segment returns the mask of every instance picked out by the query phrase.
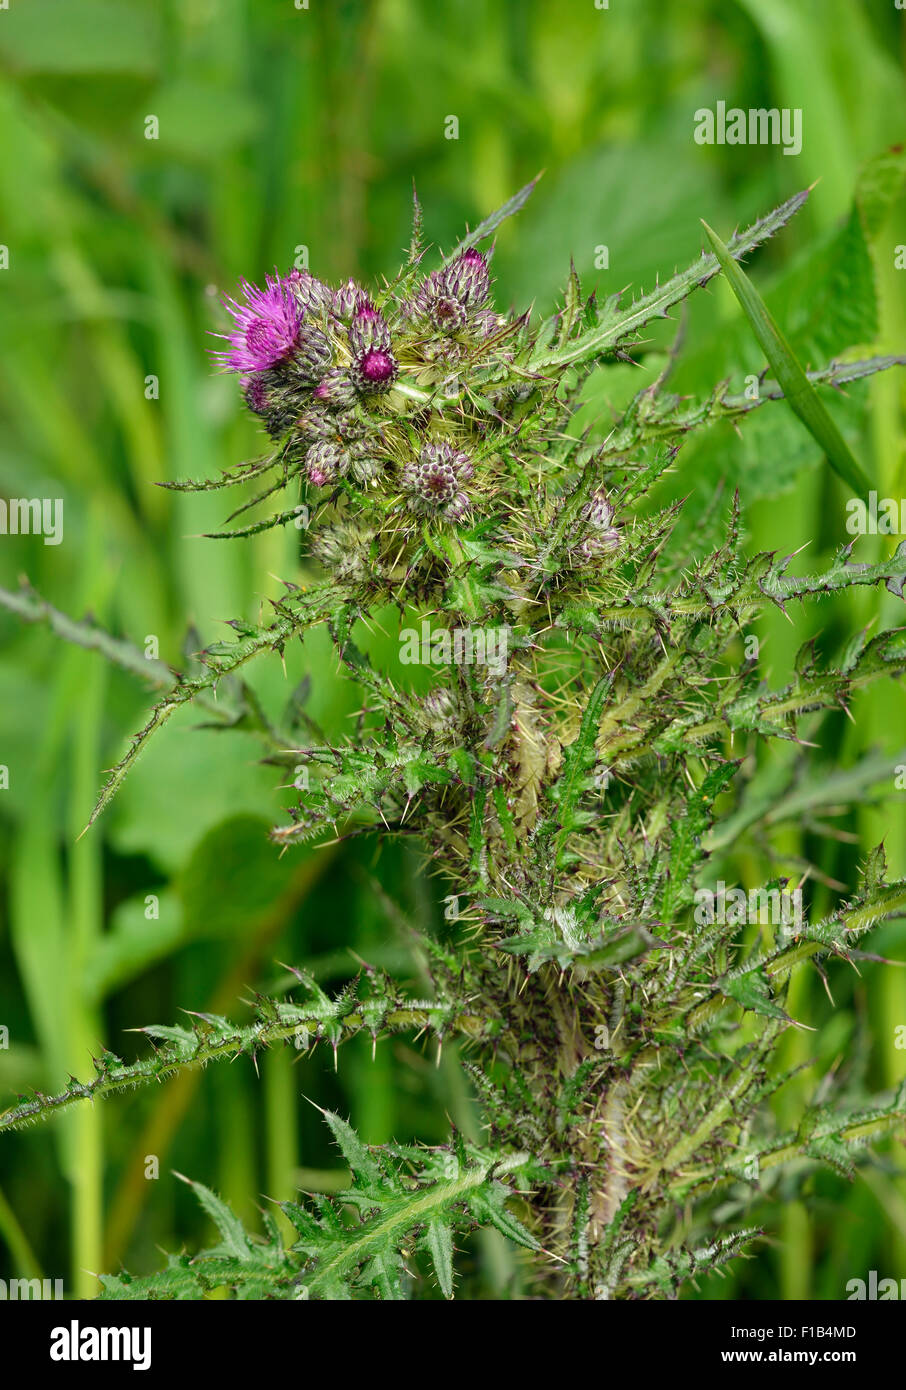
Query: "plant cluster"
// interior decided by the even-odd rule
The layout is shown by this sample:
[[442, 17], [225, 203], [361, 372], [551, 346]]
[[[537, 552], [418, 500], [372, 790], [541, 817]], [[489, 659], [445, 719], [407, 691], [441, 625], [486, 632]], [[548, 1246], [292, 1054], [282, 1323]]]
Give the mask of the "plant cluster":
[[[291, 998], [259, 999], [252, 1024], [199, 1016], [190, 1028], [147, 1028], [155, 1051], [132, 1065], [106, 1053], [92, 1082], [74, 1082], [58, 1097], [27, 1097], [0, 1118], [0, 1129], [186, 1067], [299, 1039], [336, 1048], [351, 1034], [421, 1031], [460, 1045], [483, 1117], [485, 1143], [368, 1148], [338, 1115], [326, 1116], [352, 1177], [340, 1195], [284, 1205], [298, 1238], [287, 1245], [269, 1217], [265, 1239], [250, 1237], [214, 1194], [196, 1187], [221, 1232], [221, 1243], [147, 1278], [105, 1277], [108, 1297], [196, 1297], [225, 1284], [242, 1297], [405, 1297], [431, 1277], [446, 1297], [454, 1291], [454, 1241], [490, 1225], [521, 1246], [539, 1297], [663, 1297], [743, 1251], [760, 1231], [743, 1216], [784, 1167], [822, 1163], [851, 1174], [854, 1150], [906, 1121], [906, 1094], [835, 1098], [823, 1086], [793, 1132], [772, 1129], [765, 1101], [787, 1080], [774, 1063], [792, 971], [835, 957], [853, 960], [873, 925], [906, 910], [906, 882], [888, 882], [881, 848], [868, 857], [859, 886], [826, 917], [785, 926], [695, 920], [695, 890], [712, 879], [714, 845], [724, 850], [758, 814], [729, 820], [752, 775], [740, 767], [759, 742], [802, 739], [803, 726], [874, 679], [906, 670], [906, 633], [857, 636], [834, 664], [803, 647], [785, 686], [769, 689], [741, 639], [759, 614], [873, 585], [903, 596], [906, 546], [875, 564], [857, 563], [845, 545], [823, 571], [800, 575], [790, 556], [744, 553], [738, 499], [714, 506], [692, 549], [674, 539], [681, 504], [655, 505], [657, 485], [681, 462], [684, 437], [721, 419], [740, 419], [783, 394], [766, 376], [756, 399], [721, 384], [704, 400], [671, 394], [668, 370], [638, 393], [601, 440], [575, 426], [588, 376], [606, 360], [627, 359], [643, 330], [720, 272], [720, 256], [709, 253], [638, 299], [586, 297], [572, 269], [558, 313], [543, 321], [494, 309], [488, 237], [529, 196], [526, 188], [427, 274], [418, 203], [410, 252], [396, 279], [369, 290], [351, 281], [335, 290], [302, 269], [240, 286], [219, 363], [239, 375], [243, 398], [273, 442], [263, 457], [189, 489], [255, 483], [232, 537], [310, 517], [302, 548], [320, 576], [307, 586], [287, 581], [268, 624], [235, 623], [236, 640], [206, 648], [190, 672], [157, 672], [165, 693], [104, 788], [97, 809], [105, 807], [151, 733], [188, 700], [212, 709], [215, 691], [231, 690], [243, 725], [259, 732], [271, 764], [308, 771], [296, 805], [272, 834], [279, 847], [336, 835], [408, 836], [457, 907], [444, 929], [419, 938], [432, 992], [418, 998], [372, 967], [334, 998], [301, 972]], [[277, 725], [239, 676], [240, 667], [324, 624], [363, 705], [351, 736], [326, 742], [299, 706]], [[505, 630], [506, 665], [454, 662], [441, 668], [428, 695], [413, 692], [369, 659], [360, 628], [392, 608], [444, 630]], [[147, 674], [142, 655], [87, 623], [74, 623], [26, 589], [4, 601], [19, 613]], [[783, 227], [807, 197], [801, 193], [728, 243], [737, 262]], [[805, 382], [841, 385], [892, 365], [893, 358], [829, 363]]]

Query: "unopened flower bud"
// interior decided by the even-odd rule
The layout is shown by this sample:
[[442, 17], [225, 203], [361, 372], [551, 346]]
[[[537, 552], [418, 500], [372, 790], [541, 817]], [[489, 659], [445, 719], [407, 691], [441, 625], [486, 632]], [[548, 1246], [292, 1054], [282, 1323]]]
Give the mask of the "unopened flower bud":
[[331, 362], [331, 350], [327, 337], [315, 324], [303, 323], [299, 331], [295, 345], [285, 364], [288, 375], [301, 383], [309, 385], [319, 380]]
[[429, 692], [422, 702], [422, 712], [427, 726], [436, 732], [443, 732], [451, 728], [455, 722], [456, 712], [456, 704], [450, 691], [443, 687], [439, 687]]
[[582, 513], [583, 518], [595, 531], [607, 531], [611, 526], [615, 514], [614, 509], [604, 489], [599, 488], [593, 492], [588, 502], [583, 506]]
[[385, 352], [389, 351], [391, 344], [390, 330], [379, 311], [370, 306], [358, 309], [352, 319], [349, 330], [350, 347], [354, 356], [359, 357], [368, 352], [376, 349]]
[[314, 556], [330, 571], [334, 578], [340, 581], [365, 582], [381, 572], [381, 567], [372, 553], [374, 532], [360, 523], [350, 523], [344, 521], [318, 532], [313, 539], [311, 549]]
[[337, 444], [330, 440], [319, 440], [310, 447], [306, 455], [306, 469], [309, 480], [316, 486], [325, 486], [335, 481], [347, 471], [350, 462], [348, 454]]
[[469, 248], [454, 260], [443, 272], [443, 283], [447, 294], [466, 308], [477, 308], [484, 304], [489, 294], [490, 282], [486, 258], [474, 248]]
[[323, 308], [331, 306], [333, 301], [333, 290], [306, 270], [292, 269], [286, 278], [296, 301], [305, 314], [314, 313]]
[[360, 310], [371, 307], [371, 303], [366, 290], [351, 278], [342, 286], [333, 293], [332, 306], [334, 313], [341, 318], [348, 319]]
[[474, 469], [467, 455], [457, 450], [446, 440], [425, 442], [417, 460], [411, 460], [405, 465], [402, 476], [402, 488], [409, 493], [409, 509], [422, 514], [440, 514], [451, 520], [460, 520], [469, 509], [469, 500], [461, 485], [472, 478]]
[[314, 405], [296, 417], [295, 424], [296, 432], [301, 439], [313, 442], [319, 439], [332, 437], [336, 433], [334, 419], [323, 407]]
[[283, 389], [283, 379], [278, 368], [258, 373], [253, 373], [240, 379], [247, 408], [262, 420], [269, 434], [274, 438], [278, 438], [288, 430], [297, 414], [297, 407], [290, 393]]
[[328, 370], [313, 392], [314, 399], [332, 410], [346, 410], [355, 404], [356, 396], [354, 385], [347, 371], [339, 367]]
[[381, 392], [389, 389], [397, 374], [398, 368], [392, 352], [379, 349], [370, 349], [354, 360], [351, 369], [351, 377], [358, 390], [366, 393]]
[[619, 546], [620, 536], [619, 529], [614, 524], [615, 510], [603, 488], [599, 488], [591, 496], [582, 509], [581, 516], [588, 529], [587, 533], [579, 548], [580, 557], [587, 559], [592, 559], [614, 550]]
[[261, 374], [257, 373], [243, 379], [244, 399], [249, 409], [255, 414], [262, 416], [267, 415], [269, 400], [268, 392]]
[[426, 319], [439, 331], [446, 334], [458, 333], [465, 325], [467, 320], [467, 310], [465, 305], [448, 291], [443, 271], [436, 271], [427, 276], [408, 307], [407, 313], [412, 317]]

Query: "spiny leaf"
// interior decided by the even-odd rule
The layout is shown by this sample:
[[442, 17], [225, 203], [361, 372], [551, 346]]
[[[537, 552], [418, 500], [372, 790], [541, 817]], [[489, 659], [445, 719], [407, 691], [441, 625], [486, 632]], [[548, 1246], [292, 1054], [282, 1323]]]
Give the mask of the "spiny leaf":
[[[666, 316], [666, 311], [697, 288], [703, 286], [719, 272], [720, 264], [716, 256], [703, 255], [699, 261], [623, 310], [617, 304], [601, 315], [598, 325], [565, 347], [552, 352], [540, 353], [530, 361], [534, 370], [541, 371], [598, 358], [630, 338], [654, 318]], [[795, 195], [770, 214], [756, 222], [744, 232], [733, 237], [730, 244], [733, 257], [742, 257], [779, 231], [796, 213], [809, 196], [807, 190]]]
[[217, 1251], [244, 1262], [254, 1259], [254, 1251], [242, 1224], [228, 1205], [209, 1188], [177, 1173], [177, 1177], [191, 1187], [203, 1208], [214, 1222], [222, 1237], [222, 1246], [217, 1247]]
[[493, 213], [484, 219], [469, 233], [458, 244], [444, 259], [444, 265], [448, 264], [470, 247], [476, 246], [494, 232], [505, 220], [521, 211], [533, 192], [543, 174], [539, 173]]

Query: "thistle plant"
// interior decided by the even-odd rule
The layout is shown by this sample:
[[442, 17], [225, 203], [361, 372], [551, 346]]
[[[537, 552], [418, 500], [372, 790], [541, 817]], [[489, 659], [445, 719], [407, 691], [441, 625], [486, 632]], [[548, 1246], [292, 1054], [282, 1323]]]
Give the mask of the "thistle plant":
[[[769, 810], [755, 749], [787, 740], [804, 753], [816, 717], [843, 706], [865, 683], [906, 670], [906, 632], [855, 636], [834, 664], [804, 647], [782, 686], [769, 688], [742, 642], [758, 615], [873, 585], [903, 598], [906, 546], [874, 564], [854, 560], [850, 543], [815, 574], [789, 556], [744, 553], [740, 498], [717, 504], [691, 542], [676, 540], [682, 504], [656, 505], [659, 483], [682, 466], [685, 437], [782, 400], [783, 388], [765, 374], [756, 398], [719, 383], [704, 400], [672, 395], [666, 370], [597, 435], [576, 424], [589, 374], [639, 347], [644, 329], [721, 272], [720, 255], [709, 253], [638, 299], [585, 297], [572, 269], [558, 313], [542, 321], [495, 306], [491, 236], [530, 194], [529, 186], [428, 272], [417, 201], [409, 256], [394, 280], [367, 289], [351, 281], [335, 289], [301, 269], [240, 287], [218, 357], [272, 443], [262, 458], [180, 489], [253, 485], [221, 535], [240, 537], [303, 517], [304, 583], [286, 581], [267, 624], [235, 623], [236, 640], [208, 647], [184, 674], [153, 667], [130, 644], [58, 612], [27, 587], [4, 598], [7, 607], [156, 681], [164, 693], [102, 790], [95, 816], [107, 805], [152, 733], [187, 701], [259, 734], [266, 758], [299, 793], [273, 834], [274, 852], [339, 836], [407, 837], [450, 907], [444, 931], [413, 928], [429, 989], [417, 996], [372, 965], [335, 998], [299, 970], [289, 996], [257, 997], [252, 1023], [196, 1014], [191, 1027], [146, 1027], [151, 1054], [129, 1065], [105, 1052], [91, 1080], [21, 1100], [0, 1117], [0, 1129], [16, 1128], [59, 1109], [214, 1060], [296, 1042], [334, 1054], [352, 1034], [422, 1033], [459, 1050], [482, 1114], [482, 1143], [453, 1131], [446, 1146], [366, 1145], [341, 1115], [325, 1116], [352, 1178], [340, 1195], [282, 1203], [297, 1237], [288, 1241], [268, 1215], [264, 1237], [249, 1234], [206, 1186], [192, 1184], [221, 1231], [221, 1243], [146, 1277], [104, 1276], [105, 1296], [197, 1298], [224, 1284], [240, 1297], [389, 1298], [454, 1294], [456, 1244], [477, 1227], [493, 1227], [520, 1248], [531, 1295], [566, 1299], [666, 1297], [745, 1250], [769, 1227], [780, 1173], [794, 1184], [817, 1163], [849, 1176], [860, 1149], [906, 1123], [906, 1094], [840, 1093], [822, 1079], [796, 1130], [777, 1131], [767, 1102], [788, 1078], [776, 1063], [792, 972], [860, 956], [862, 940], [875, 924], [906, 912], [906, 882], [888, 882], [882, 847], [867, 854], [860, 879], [827, 915], [765, 922], [702, 907], [728, 852]], [[325, 625], [346, 676], [363, 694], [353, 735], [326, 743], [298, 704], [278, 723], [261, 706], [239, 669]], [[442, 659], [428, 695], [413, 692], [367, 655], [368, 623], [392, 610], [430, 624], [431, 648], [465, 632], [472, 654], [494, 633], [505, 661]], [[736, 263], [780, 230], [806, 200], [801, 193], [720, 248]], [[802, 380], [839, 386], [891, 366], [897, 358], [833, 361]], [[791, 887], [781, 874], [754, 888], [770, 903]]]

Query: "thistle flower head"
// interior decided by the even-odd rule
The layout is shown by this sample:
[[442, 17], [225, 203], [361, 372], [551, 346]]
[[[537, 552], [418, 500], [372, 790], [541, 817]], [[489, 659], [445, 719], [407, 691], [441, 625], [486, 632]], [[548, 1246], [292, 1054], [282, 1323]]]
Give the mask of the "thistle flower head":
[[468, 308], [477, 308], [484, 304], [488, 297], [490, 286], [488, 266], [485, 256], [474, 248], [469, 248], [454, 260], [444, 271], [442, 277], [445, 290], [450, 297]]
[[473, 316], [473, 326], [478, 335], [483, 338], [488, 338], [499, 329], [502, 321], [500, 316], [494, 311], [490, 309], [483, 309]]
[[478, 312], [488, 299], [490, 284], [487, 259], [474, 248], [469, 248], [443, 269], [435, 271], [426, 277], [407, 309], [411, 317], [426, 319], [440, 334], [456, 334], [469, 326], [487, 336], [488, 327], [486, 317]]
[[349, 445], [348, 450], [350, 461], [350, 474], [358, 483], [365, 485], [373, 482], [383, 472], [383, 465], [366, 443], [360, 442]]
[[366, 582], [383, 568], [373, 553], [375, 534], [368, 526], [343, 520], [317, 533], [313, 539], [311, 549], [313, 555], [340, 581]]
[[297, 413], [292, 400], [292, 393], [286, 393], [279, 367], [259, 373], [252, 373], [240, 379], [244, 399], [248, 409], [262, 420], [269, 434], [275, 438], [281, 436], [291, 425]]
[[460, 520], [469, 509], [469, 500], [461, 485], [472, 478], [474, 469], [467, 455], [457, 450], [446, 440], [424, 442], [418, 460], [410, 460], [403, 468], [402, 487], [409, 495], [409, 509], [424, 514], [440, 514], [451, 520]]
[[391, 351], [391, 334], [383, 315], [367, 301], [356, 306], [349, 327], [349, 344], [353, 357], [351, 377], [358, 391], [369, 393], [387, 390], [397, 375], [397, 363]]
[[332, 304], [333, 312], [340, 318], [347, 319], [353, 316], [358, 310], [370, 307], [371, 301], [365, 289], [351, 278], [342, 286], [333, 293]]
[[392, 384], [398, 370], [396, 361], [391, 351], [373, 348], [364, 352], [353, 361], [351, 372], [352, 379], [359, 391], [368, 393], [386, 391]]
[[332, 437], [336, 431], [335, 422], [329, 413], [320, 405], [313, 405], [308, 409], [298, 416], [295, 421], [296, 432], [301, 440], [313, 442], [319, 439]]
[[262, 374], [256, 373], [242, 379], [241, 383], [245, 400], [248, 407], [255, 415], [266, 415], [269, 408], [270, 398]]
[[389, 351], [391, 344], [390, 331], [381, 313], [372, 306], [368, 305], [356, 309], [351, 321], [349, 331], [349, 341], [351, 350], [356, 357], [375, 349], [385, 352]]
[[437, 330], [442, 333], [457, 333], [465, 327], [468, 316], [466, 306], [448, 291], [444, 271], [434, 271], [424, 281], [408, 307], [411, 317], [425, 319]]
[[329, 286], [315, 277], [307, 270], [293, 269], [288, 273], [286, 280], [296, 301], [304, 313], [316, 312], [322, 308], [331, 307], [333, 302], [333, 293]]
[[331, 348], [326, 335], [316, 324], [303, 322], [299, 330], [295, 344], [285, 363], [286, 372], [301, 384], [313, 386], [319, 379], [330, 365], [332, 358]]
[[330, 409], [347, 410], [356, 403], [356, 393], [353, 383], [347, 371], [342, 368], [335, 367], [327, 371], [313, 391], [314, 399]]
[[245, 280], [239, 281], [243, 302], [225, 296], [222, 302], [235, 322], [231, 333], [218, 335], [230, 344], [229, 349], [216, 352], [214, 357], [227, 369], [244, 373], [264, 371], [287, 358], [293, 352], [302, 324], [302, 311], [287, 281], [267, 275], [264, 290]]
[[348, 471], [350, 460], [348, 453], [337, 443], [328, 439], [321, 439], [312, 444], [306, 454], [306, 469], [309, 480], [315, 486], [326, 486]]
[[587, 533], [578, 549], [579, 556], [584, 559], [592, 559], [614, 550], [619, 546], [620, 538], [619, 528], [614, 525], [615, 510], [603, 488], [595, 490], [582, 509], [581, 517], [587, 528]]
[[614, 518], [615, 512], [606, 492], [603, 488], [598, 488], [592, 494], [582, 511], [582, 517], [593, 530], [604, 533], [610, 529]]
[[440, 686], [429, 692], [422, 701], [421, 712], [427, 727], [436, 733], [441, 734], [445, 733], [454, 727], [456, 716], [456, 704], [452, 694], [447, 688]]

